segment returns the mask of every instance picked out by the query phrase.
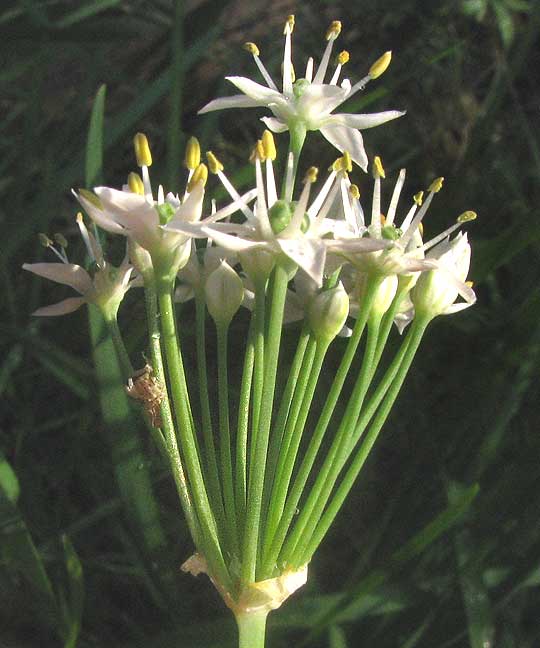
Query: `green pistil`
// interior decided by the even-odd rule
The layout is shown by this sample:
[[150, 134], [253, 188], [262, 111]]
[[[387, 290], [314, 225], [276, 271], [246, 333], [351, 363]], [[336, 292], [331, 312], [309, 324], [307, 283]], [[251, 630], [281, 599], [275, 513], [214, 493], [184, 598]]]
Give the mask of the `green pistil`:
[[160, 225], [166, 225], [173, 217], [175, 213], [175, 209], [171, 204], [167, 203], [162, 203], [164, 204], [157, 205], [156, 209], [159, 215]]

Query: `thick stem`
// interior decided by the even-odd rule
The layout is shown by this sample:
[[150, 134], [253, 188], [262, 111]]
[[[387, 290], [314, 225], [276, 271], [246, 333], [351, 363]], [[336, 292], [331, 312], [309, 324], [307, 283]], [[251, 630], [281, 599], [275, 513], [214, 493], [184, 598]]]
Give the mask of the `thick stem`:
[[265, 644], [265, 634], [268, 611], [258, 612], [239, 612], [235, 615], [239, 633], [239, 648], [264, 648]]

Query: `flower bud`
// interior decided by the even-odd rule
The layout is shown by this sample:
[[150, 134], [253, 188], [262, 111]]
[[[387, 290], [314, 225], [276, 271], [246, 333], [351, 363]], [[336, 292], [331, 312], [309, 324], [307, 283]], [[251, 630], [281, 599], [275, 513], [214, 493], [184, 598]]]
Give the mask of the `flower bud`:
[[[410, 295], [417, 314], [431, 319], [437, 315], [455, 312], [473, 304], [475, 300], [475, 295], [471, 288], [464, 283], [469, 269], [471, 251], [466, 234], [459, 233], [452, 241], [444, 241], [433, 249], [428, 256], [435, 261], [438, 267], [433, 270], [422, 272]], [[454, 304], [459, 294], [464, 298], [466, 302]]]
[[317, 339], [329, 342], [336, 337], [343, 327], [349, 313], [349, 298], [341, 282], [336, 287], [319, 293], [310, 302], [307, 311], [307, 315], [309, 323], [314, 334]]
[[[398, 283], [398, 275], [388, 275], [380, 282], [375, 291], [371, 308], [371, 315], [378, 317], [382, 317], [389, 308], [396, 294]], [[357, 293], [360, 310], [363, 308], [363, 302], [368, 283], [370, 280], [368, 275], [363, 274], [359, 277], [356, 291]]]
[[244, 289], [242, 281], [238, 275], [225, 260], [209, 275], [205, 285], [205, 292], [207, 307], [210, 314], [217, 325], [228, 325], [241, 305], [244, 297]]
[[151, 279], [153, 271], [153, 267], [151, 257], [149, 252], [138, 244], [132, 237], [128, 237], [127, 241], [129, 258], [131, 263], [143, 278], [146, 281]]
[[268, 251], [263, 249], [255, 249], [242, 252], [238, 254], [243, 269], [249, 278], [256, 284], [262, 282], [266, 283], [275, 265], [275, 255]]

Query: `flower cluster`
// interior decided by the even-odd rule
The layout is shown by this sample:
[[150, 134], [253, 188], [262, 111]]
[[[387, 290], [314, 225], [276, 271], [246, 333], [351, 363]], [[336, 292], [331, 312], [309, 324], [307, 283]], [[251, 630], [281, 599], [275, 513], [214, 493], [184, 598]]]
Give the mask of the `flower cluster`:
[[[74, 310], [85, 302], [98, 305], [109, 324], [119, 357], [127, 358], [115, 317], [124, 293], [134, 284], [145, 288], [151, 362], [141, 373], [126, 376], [130, 395], [146, 404], [154, 436], [168, 459], [197, 552], [184, 566], [193, 573], [206, 572], [236, 616], [244, 643], [254, 615], [264, 624], [265, 616], [306, 580], [308, 564], [340, 508], [393, 405], [428, 324], [437, 316], [464, 310], [476, 301], [468, 276], [471, 252], [466, 233], [456, 231], [477, 215], [465, 210], [448, 229], [431, 238], [424, 236], [424, 220], [444, 181], [439, 176], [401, 208], [406, 171], [400, 170], [387, 207], [383, 207], [383, 185], [386, 175], [380, 156], [371, 161], [373, 184], [370, 209], [352, 178], [354, 164], [367, 172], [368, 162], [360, 131], [404, 115], [396, 110], [364, 116], [332, 112], [390, 66], [391, 52], [384, 53], [358, 82], [338, 81], [349, 55], [341, 51], [329, 82], [325, 84], [334, 43], [342, 28], [335, 20], [326, 33], [327, 45], [316, 71], [312, 57], [308, 60], [304, 78], [295, 81], [290, 51], [295, 17], [286, 20], [282, 86], [280, 91], [260, 59], [257, 45], [246, 44], [267, 86], [242, 77], [227, 77], [244, 94], [212, 101], [201, 112], [224, 108], [267, 107], [272, 113], [250, 156], [254, 169], [252, 186], [241, 195], [228, 178], [222, 163], [211, 150], [202, 163], [199, 142], [193, 137], [187, 143], [185, 161], [187, 176], [183, 191], [166, 193], [161, 185], [155, 193], [149, 176], [152, 157], [147, 138], [139, 132], [133, 140], [139, 173], [131, 172], [123, 188], [97, 187], [92, 191], [80, 190], [74, 194], [97, 229], [126, 238], [127, 255], [118, 269], [106, 262], [96, 236], [88, 231], [80, 214], [76, 219], [92, 262], [89, 271], [67, 262], [64, 238], [57, 237], [58, 248], [46, 237], [42, 239], [62, 263], [24, 264], [24, 269], [75, 288], [82, 295], [36, 311], [36, 315], [60, 315]], [[176, 317], [175, 302], [195, 299], [198, 409], [193, 406], [182, 360], [182, 332]], [[228, 326], [242, 305], [251, 311], [238, 398], [231, 413], [228, 358]], [[341, 152], [321, 182], [317, 167], [301, 169], [300, 154], [308, 131], [318, 131]], [[339, 367], [313, 430], [305, 435], [309, 412], [318, 410], [313, 395], [329, 349], [342, 353]], [[205, 319], [207, 312], [216, 323], [218, 413], [213, 413], [209, 399]], [[296, 353], [290, 362], [287, 384], [277, 385], [281, 330], [288, 322], [301, 322]], [[378, 367], [394, 322], [403, 337], [401, 347], [376, 385]], [[273, 134], [289, 131], [289, 144], [282, 181], [277, 182], [274, 166], [278, 153]], [[222, 207], [204, 200], [209, 177], [219, 181], [230, 197]], [[344, 387], [365, 330], [368, 334], [352, 392], [345, 398]], [[334, 422], [337, 399], [347, 401], [342, 419]], [[341, 345], [330, 346], [338, 335], [349, 339]], [[327, 445], [323, 442], [330, 429], [335, 430]], [[144, 389], [134, 390], [134, 377]]]

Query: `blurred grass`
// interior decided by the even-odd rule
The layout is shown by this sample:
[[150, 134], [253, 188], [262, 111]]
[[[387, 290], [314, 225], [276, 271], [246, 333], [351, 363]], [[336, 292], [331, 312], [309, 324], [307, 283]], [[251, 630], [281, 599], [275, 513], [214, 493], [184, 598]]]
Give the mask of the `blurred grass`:
[[[1, 93], [0, 220], [4, 231], [0, 270], [3, 316], [0, 326], [1, 451], [0, 562], [0, 643], [19, 646], [57, 646], [59, 638], [79, 646], [234, 646], [234, 625], [208, 581], [191, 579], [176, 570], [192, 549], [170, 480], [142, 425], [137, 428], [145, 470], [159, 503], [165, 561], [154, 562], [141, 543], [141, 524], [119, 489], [109, 444], [111, 429], [99, 411], [103, 384], [93, 370], [84, 312], [50, 321], [31, 321], [30, 311], [65, 295], [62, 289], [21, 274], [21, 263], [46, 258], [36, 239], [37, 231], [66, 231], [73, 259], [84, 253], [76, 241], [70, 187], [87, 185], [103, 165], [107, 183], [119, 186], [132, 168], [131, 137], [138, 129], [148, 132], [154, 152], [154, 176], [170, 184], [176, 176], [182, 182], [182, 144], [191, 133], [218, 152], [241, 185], [250, 182], [246, 156], [261, 129], [254, 111], [195, 116], [206, 100], [232, 92], [221, 78], [227, 73], [252, 75], [254, 66], [239, 46], [246, 40], [256, 41], [270, 70], [280, 69], [282, 18], [296, 8], [295, 57], [298, 63], [323, 50], [322, 36], [329, 20], [343, 20], [342, 47], [351, 51], [348, 75], [356, 79], [382, 50], [394, 50], [393, 66], [366, 94], [350, 102], [349, 110], [408, 109], [407, 117], [364, 134], [369, 155], [381, 153], [388, 173], [407, 165], [409, 194], [440, 173], [448, 178], [425, 227], [435, 233], [464, 209], [475, 209], [481, 217], [469, 229], [474, 251], [472, 275], [479, 295], [477, 307], [435, 323], [396, 409], [335, 527], [311, 565], [309, 585], [270, 618], [270, 646], [284, 646], [311, 637], [309, 646], [530, 647], [540, 646], [540, 532], [540, 449], [537, 377], [540, 351], [539, 245], [540, 166], [539, 89], [532, 72], [540, 68], [540, 3], [520, 0], [402, 0], [318, 3], [318, 10], [283, 0], [269, 7], [262, 2], [96, 1], [5, 2], [0, 10]], [[104, 159], [85, 157], [87, 130], [93, 99], [102, 83], [109, 87], [104, 122]], [[133, 360], [144, 350], [140, 308], [130, 294], [121, 315]], [[480, 490], [465, 513], [417, 545], [416, 539], [477, 482]], [[316, 133], [308, 143], [304, 163], [330, 164], [334, 154]], [[369, 179], [356, 173], [355, 180], [368, 195]], [[118, 261], [124, 250], [112, 246]]]

